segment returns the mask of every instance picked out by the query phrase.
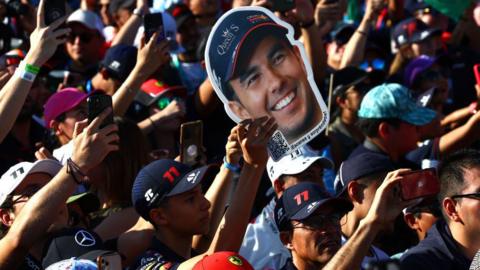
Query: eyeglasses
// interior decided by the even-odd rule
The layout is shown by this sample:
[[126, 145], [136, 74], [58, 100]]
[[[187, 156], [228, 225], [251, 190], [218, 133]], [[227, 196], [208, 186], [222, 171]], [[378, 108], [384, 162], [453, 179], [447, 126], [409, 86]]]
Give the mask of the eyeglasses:
[[323, 229], [328, 225], [340, 225], [341, 214], [331, 214], [329, 215], [315, 215], [301, 221], [295, 224], [293, 224], [293, 229], [300, 228], [310, 230]]
[[68, 36], [68, 42], [73, 43], [74, 43], [77, 37], [79, 37], [80, 41], [83, 43], [88, 43], [93, 39], [93, 35], [89, 33], [77, 33], [71, 32]]
[[480, 192], [476, 193], [462, 194], [460, 194], [451, 196], [452, 199], [463, 198], [467, 198], [480, 200]]

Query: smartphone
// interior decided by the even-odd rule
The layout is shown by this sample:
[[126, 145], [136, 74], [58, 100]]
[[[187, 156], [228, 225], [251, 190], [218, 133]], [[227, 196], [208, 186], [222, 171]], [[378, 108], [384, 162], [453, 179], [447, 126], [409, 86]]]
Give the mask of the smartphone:
[[203, 149], [203, 121], [194, 121], [192, 122], [188, 122], [181, 125], [180, 136], [180, 161], [185, 164], [192, 166], [196, 165]]
[[117, 270], [122, 269], [122, 267], [121, 258], [119, 254], [115, 252], [111, 252], [111, 253], [104, 254], [98, 257], [97, 258], [97, 268], [100, 270]]
[[436, 172], [434, 168], [431, 168], [422, 170], [414, 171], [402, 176], [404, 178], [400, 181], [401, 191], [401, 195], [403, 200], [410, 200], [418, 198], [423, 197], [434, 195], [440, 191], [440, 187]]
[[480, 64], [475, 64], [474, 67], [473, 67], [476, 80], [476, 84], [480, 86]]
[[295, 0], [273, 0], [272, 10], [274, 11], [285, 12], [293, 9], [294, 7], [295, 9]]
[[149, 13], [151, 14], [146, 14], [144, 17], [144, 22], [145, 42], [147, 43], [155, 32], [159, 31], [159, 35], [157, 40], [157, 44], [158, 43], [165, 39], [164, 29], [163, 22], [163, 18], [162, 13]]
[[[109, 108], [112, 108], [112, 97], [103, 93], [94, 93], [87, 98], [88, 110], [88, 120], [90, 124], [100, 113], [102, 113], [105, 109]], [[113, 115], [113, 110], [107, 117], [101, 125], [100, 127], [103, 127], [113, 123], [114, 122]]]
[[66, 10], [65, 6], [66, 4], [65, 0], [47, 0], [49, 1], [45, 1], [45, 18], [44, 18], [46, 25], [49, 25], [60, 18], [66, 15]]

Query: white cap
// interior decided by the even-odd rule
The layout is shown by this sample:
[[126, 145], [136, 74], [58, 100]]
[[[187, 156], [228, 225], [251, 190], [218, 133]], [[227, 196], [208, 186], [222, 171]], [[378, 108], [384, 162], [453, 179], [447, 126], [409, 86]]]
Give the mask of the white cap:
[[0, 205], [3, 204], [9, 194], [11, 194], [20, 184], [27, 175], [35, 173], [47, 173], [53, 177], [59, 172], [63, 165], [56, 160], [47, 159], [45, 160], [39, 160], [33, 163], [29, 162], [22, 162], [17, 164], [13, 166], [5, 173], [4, 173], [0, 179]]
[[316, 151], [305, 145], [290, 154], [283, 157], [276, 162], [269, 158], [267, 165], [267, 172], [270, 179], [273, 185], [276, 180], [282, 175], [292, 175], [300, 173], [307, 169], [312, 164], [317, 161], [320, 162], [323, 167], [331, 170], [334, 166], [331, 160], [327, 158], [322, 156]]
[[78, 9], [69, 16], [66, 22], [68, 23], [73, 22], [77, 22], [82, 24], [88, 28], [92, 30], [96, 30], [101, 34], [103, 35], [104, 27], [103, 23], [100, 17], [95, 13], [91, 11], [86, 10]]
[[[177, 27], [175, 20], [172, 15], [167, 12], [161, 12], [162, 16], [165, 38], [169, 41], [170, 45], [170, 52], [176, 54], [184, 53], [185, 49], [176, 41]], [[140, 47], [140, 42], [144, 32], [144, 26], [142, 26], [138, 29], [133, 46]], [[158, 13], [161, 11], [157, 10], [150, 9], [150, 13]]]

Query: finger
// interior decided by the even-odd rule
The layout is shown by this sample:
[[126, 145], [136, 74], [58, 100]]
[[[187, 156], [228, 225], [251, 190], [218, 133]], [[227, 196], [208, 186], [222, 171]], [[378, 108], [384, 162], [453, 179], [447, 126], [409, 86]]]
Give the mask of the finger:
[[238, 140], [240, 144], [246, 137], [247, 135], [247, 132], [245, 126], [241, 125], [240, 125], [238, 131]]
[[141, 40], [140, 41], [140, 50], [139, 51], [145, 47], [145, 32], [142, 36]]
[[116, 133], [112, 133], [109, 135], [105, 136], [105, 137], [104, 141], [108, 144], [116, 143], [120, 141], [120, 138], [118, 134]]
[[92, 134], [96, 132], [99, 128], [100, 126], [106, 118], [112, 111], [112, 108], [107, 108], [94, 119], [89, 125], [86, 129], [88, 134]]
[[103, 135], [106, 136], [110, 134], [115, 134], [118, 130], [118, 126], [115, 124], [111, 124], [99, 130], [99, 135]]
[[[158, 45], [157, 43], [157, 48], [161, 51], [168, 51], [169, 49], [169, 42], [166, 38], [165, 40], [162, 40]], [[157, 35], [159, 34], [157, 31]]]
[[40, 0], [38, 7], [37, 14], [37, 21], [36, 19], [37, 24], [37, 28], [41, 28], [45, 27], [44, 19], [45, 11], [45, 4], [46, 0]]
[[74, 127], [73, 138], [75, 138], [83, 131], [86, 126], [88, 126], [88, 119], [84, 119], [84, 120], [76, 122]]
[[34, 155], [36, 156], [34, 157], [38, 160], [42, 160], [47, 158], [43, 155], [44, 154], [40, 152], [40, 150], [39, 150], [37, 151], [36, 151]]
[[158, 36], [158, 32], [157, 32], [153, 33], [153, 34], [150, 39], [146, 45], [147, 47], [151, 47], [154, 46], [155, 42], [156, 43]]
[[269, 140], [274, 133], [278, 128], [278, 124], [275, 123], [267, 129], [263, 137], [265, 138], [263, 139]]
[[[68, 16], [64, 16], [60, 18], [51, 23], [49, 26], [46, 27], [49, 29], [53, 29], [55, 31], [59, 27], [66, 21], [67, 17]], [[60, 28], [63, 29], [65, 28]]]
[[71, 29], [69, 28], [62, 28], [57, 30], [52, 33], [52, 38], [56, 38], [55, 39], [59, 37], [68, 35], [71, 31]]
[[113, 144], [108, 144], [107, 147], [107, 154], [111, 152], [118, 151], [119, 149], [119, 145]]

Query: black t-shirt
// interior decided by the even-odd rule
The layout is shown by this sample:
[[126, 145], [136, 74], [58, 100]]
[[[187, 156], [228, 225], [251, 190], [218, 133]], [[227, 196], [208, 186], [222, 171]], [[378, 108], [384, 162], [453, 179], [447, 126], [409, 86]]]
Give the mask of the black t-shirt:
[[20, 270], [43, 270], [44, 268], [42, 266], [40, 261], [39, 261], [29, 254], [27, 254], [24, 259], [22, 263], [17, 269]]
[[291, 259], [290, 258], [280, 270], [297, 270], [297, 269], [293, 263]]
[[[136, 263], [129, 269], [148, 270], [176, 270], [181, 263], [187, 260], [187, 259], [177, 254], [172, 250], [160, 241], [155, 237], [152, 240], [151, 247], [141, 256], [138, 258]], [[192, 251], [192, 256], [199, 255], [193, 249]]]

